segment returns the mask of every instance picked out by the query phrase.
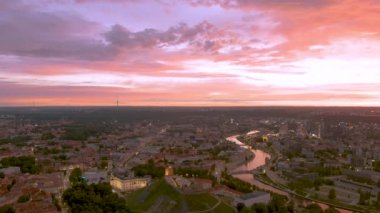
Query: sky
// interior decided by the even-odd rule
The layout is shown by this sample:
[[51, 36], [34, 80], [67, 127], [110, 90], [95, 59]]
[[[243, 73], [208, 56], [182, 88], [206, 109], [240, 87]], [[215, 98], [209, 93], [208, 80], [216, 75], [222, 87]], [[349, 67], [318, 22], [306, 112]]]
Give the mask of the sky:
[[0, 4], [0, 106], [115, 106], [118, 99], [120, 105], [129, 106], [380, 106], [380, 0], [23, 0], [2, 0]]

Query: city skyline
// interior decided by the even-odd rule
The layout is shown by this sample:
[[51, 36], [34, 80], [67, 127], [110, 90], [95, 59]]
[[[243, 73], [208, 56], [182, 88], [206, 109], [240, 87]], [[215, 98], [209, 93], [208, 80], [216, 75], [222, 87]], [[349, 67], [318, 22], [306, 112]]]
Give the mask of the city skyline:
[[90, 1], [86, 0], [34, 1], [0, 1], [0, 94], [0, 106], [82, 106], [86, 105], [125, 106], [287, 106], [380, 106], [380, 60], [380, 25], [380, 1], [376, 0], [311, 0], [307, 1], [289, 0], [254, 1], [242, 0], [162, 0]]

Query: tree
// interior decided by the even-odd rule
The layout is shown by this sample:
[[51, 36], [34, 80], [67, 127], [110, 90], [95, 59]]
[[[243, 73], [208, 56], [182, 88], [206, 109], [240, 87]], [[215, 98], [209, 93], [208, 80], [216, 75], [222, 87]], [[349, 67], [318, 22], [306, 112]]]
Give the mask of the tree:
[[24, 203], [29, 201], [30, 199], [30, 195], [28, 194], [23, 194], [25, 195], [21, 195], [18, 199], [18, 203]]
[[46, 132], [41, 135], [41, 140], [48, 140], [53, 139], [56, 137], [50, 132]]
[[291, 200], [288, 204], [287, 206], [288, 212], [295, 212], [294, 205], [295, 207], [295, 204], [293, 200]]
[[273, 194], [272, 197], [271, 201], [269, 202], [268, 207], [269, 212], [284, 212], [284, 213], [288, 212], [288, 209], [286, 205], [287, 201], [287, 197], [285, 196]]
[[22, 173], [26, 173], [35, 174], [39, 172], [39, 168], [36, 164], [35, 159], [33, 156], [20, 156], [18, 157], [9, 157], [1, 159], [0, 163], [4, 168], [13, 166], [18, 167], [20, 167], [20, 169]]
[[222, 184], [230, 188], [244, 193], [248, 193], [253, 191], [253, 189], [252, 185], [237, 178], [225, 172], [222, 172], [222, 179], [221, 184]]
[[82, 170], [81, 172], [80, 168], [74, 168], [69, 177], [69, 180], [71, 184], [75, 184], [79, 183], [83, 181], [82, 178]]
[[370, 196], [371, 198], [371, 193], [367, 192], [364, 192], [360, 191], [359, 194], [360, 194], [359, 203], [361, 205], [367, 205], [369, 204]]
[[336, 209], [332, 207], [330, 207], [323, 212], [325, 213], [338, 213], [340, 212]]
[[4, 205], [6, 206], [1, 206], [0, 209], [0, 213], [15, 213], [15, 211], [11, 205]]
[[115, 193], [112, 192], [112, 189], [109, 183], [103, 183], [87, 185], [86, 183], [79, 183], [74, 185], [63, 193], [62, 200], [67, 204], [69, 208], [69, 212], [82, 212], [105, 213], [123, 213], [130, 212], [126, 205], [126, 201]]
[[243, 203], [237, 203], [236, 209], [238, 210], [239, 213], [244, 207], [245, 209], [245, 204]]
[[109, 163], [105, 160], [101, 160], [98, 166], [99, 169], [103, 169], [103, 170], [107, 168], [108, 164]]
[[373, 169], [374, 170], [380, 172], [380, 161], [376, 161], [372, 163]]
[[336, 193], [335, 189], [330, 189], [328, 196], [329, 199], [334, 200], [336, 197]]
[[254, 213], [267, 213], [269, 212], [268, 209], [267, 205], [266, 205], [262, 203], [258, 203], [253, 205], [252, 206], [251, 208]]
[[165, 168], [160, 166], [156, 166], [153, 161], [153, 160], [150, 159], [147, 164], [144, 164], [138, 165], [132, 168], [132, 170], [136, 176], [142, 177], [145, 176], [149, 175], [153, 178], [159, 178], [164, 176], [165, 172]]
[[323, 213], [323, 211], [321, 207], [317, 204], [311, 204], [307, 206], [306, 207], [303, 212], [304, 213]]

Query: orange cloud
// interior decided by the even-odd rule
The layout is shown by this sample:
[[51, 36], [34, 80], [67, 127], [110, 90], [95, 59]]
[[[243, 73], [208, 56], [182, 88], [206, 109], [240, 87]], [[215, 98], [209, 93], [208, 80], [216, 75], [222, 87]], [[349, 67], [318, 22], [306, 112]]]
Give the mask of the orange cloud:
[[[353, 105], [380, 105], [380, 88], [376, 81], [380, 77], [378, 57], [380, 53], [380, 2], [372, 0], [310, 0], [306, 1], [290, 0], [235, 0], [231, 1], [217, 0], [183, 0], [176, 3], [161, 1], [164, 12], [153, 11], [150, 15], [156, 17], [157, 21], [152, 26], [141, 29], [124, 15], [132, 12], [137, 17], [146, 17], [139, 11], [130, 11], [132, 4], [156, 8], [157, 2], [144, 1], [112, 2], [99, 0], [95, 2], [90, 1], [45, 3], [54, 5], [50, 8], [59, 8], [61, 12], [47, 9], [42, 10], [38, 3], [32, 1], [27, 4], [21, 1], [1, 2], [0, 28], [7, 29], [0, 32], [0, 105], [31, 105], [34, 101], [44, 105], [113, 105], [118, 96], [124, 105], [218, 105]], [[113, 14], [112, 19], [96, 7], [103, 4], [117, 12], [120, 6], [125, 10], [122, 14]], [[160, 20], [174, 20], [169, 27], [160, 25]], [[203, 21], [193, 20], [199, 16], [205, 17]], [[76, 12], [71, 11], [70, 4], [76, 7]], [[116, 23], [114, 17], [122, 17]], [[89, 6], [95, 10], [89, 11]]]

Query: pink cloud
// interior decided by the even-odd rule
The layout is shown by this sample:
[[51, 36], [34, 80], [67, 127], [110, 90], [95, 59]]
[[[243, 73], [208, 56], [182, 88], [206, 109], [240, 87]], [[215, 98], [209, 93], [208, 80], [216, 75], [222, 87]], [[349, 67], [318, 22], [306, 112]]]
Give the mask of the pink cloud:
[[[40, 2], [9, 1], [1, 2], [0, 30], [0, 105], [27, 105], [37, 99], [43, 105], [109, 105], [118, 95], [133, 105], [299, 105], [361, 105], [380, 105], [379, 88], [375, 81], [380, 78], [380, 64], [376, 60], [380, 52], [380, 2], [367, 0], [361, 1], [312, 0], [308, 1], [282, 0], [255, 1], [245, 0], [225, 1], [221, 0], [145, 1], [79, 1], [44, 1], [47, 7], [42, 7]], [[157, 11], [151, 13], [153, 20], [150, 27], [136, 27], [138, 18], [146, 16], [145, 12], [130, 10], [141, 7], [155, 8]], [[110, 10], [116, 12], [112, 16], [103, 12]], [[129, 20], [128, 14], [137, 15]], [[99, 5], [107, 7], [104, 11]], [[162, 25], [162, 20], [169, 22]]]

